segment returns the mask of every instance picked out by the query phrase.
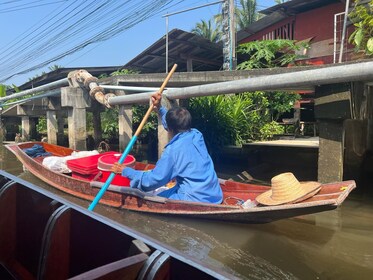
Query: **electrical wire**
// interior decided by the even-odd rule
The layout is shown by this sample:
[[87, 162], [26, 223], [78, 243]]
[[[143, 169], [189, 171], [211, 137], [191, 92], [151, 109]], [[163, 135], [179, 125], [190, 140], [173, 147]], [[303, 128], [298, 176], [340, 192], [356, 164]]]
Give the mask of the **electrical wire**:
[[[47, 17], [34, 27], [24, 36], [15, 40], [9, 45], [4, 47], [0, 57], [0, 82], [3, 82], [17, 75], [27, 73], [31, 71], [39, 69], [49, 64], [74, 53], [90, 45], [107, 40], [116, 36], [143, 21], [153, 16], [158, 15], [170, 8], [184, 1], [182, 0], [176, 1], [164, 0], [120, 1], [107, 0], [105, 1], [84, 1], [84, 5], [75, 1], [65, 0], [63, 5], [56, 9], [53, 15]], [[50, 1], [49, 4], [53, 3], [57, 3], [62, 1]], [[33, 1], [34, 5], [38, 2], [44, 1]], [[19, 8], [24, 6], [18, 5]]]

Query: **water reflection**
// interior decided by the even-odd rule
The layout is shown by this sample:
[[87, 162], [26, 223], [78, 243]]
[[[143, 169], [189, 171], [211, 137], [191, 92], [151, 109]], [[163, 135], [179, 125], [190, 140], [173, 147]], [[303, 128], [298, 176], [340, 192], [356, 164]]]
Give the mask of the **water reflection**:
[[[373, 205], [371, 197], [361, 197], [353, 193], [339, 209], [318, 214], [283, 220], [268, 224], [257, 225], [220, 223], [212, 221], [206, 221], [150, 215], [119, 210], [99, 205], [94, 209], [98, 213], [167, 244], [214, 267], [221, 268], [243, 279], [370, 279], [373, 274]], [[4, 149], [0, 149], [0, 167], [5, 170], [61, 196], [66, 199], [87, 209], [89, 202], [72, 197], [48, 186], [28, 172], [24, 172], [21, 166], [14, 156]]]

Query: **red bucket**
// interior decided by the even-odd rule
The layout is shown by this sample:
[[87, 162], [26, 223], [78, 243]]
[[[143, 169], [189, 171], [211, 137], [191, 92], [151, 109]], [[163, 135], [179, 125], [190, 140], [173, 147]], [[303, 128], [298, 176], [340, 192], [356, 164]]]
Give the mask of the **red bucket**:
[[[98, 160], [98, 169], [102, 171], [102, 176], [100, 180], [102, 182], [106, 182], [111, 173], [111, 168], [114, 163], [119, 161], [119, 160], [121, 156], [121, 153], [111, 154], [101, 156]], [[126, 177], [121, 176], [120, 174], [116, 174], [113, 179], [111, 183], [112, 184], [120, 186], [127, 186], [127, 188], [130, 184], [130, 180]], [[128, 155], [125, 159], [123, 163], [130, 167], [134, 167], [136, 159], [132, 155]]]

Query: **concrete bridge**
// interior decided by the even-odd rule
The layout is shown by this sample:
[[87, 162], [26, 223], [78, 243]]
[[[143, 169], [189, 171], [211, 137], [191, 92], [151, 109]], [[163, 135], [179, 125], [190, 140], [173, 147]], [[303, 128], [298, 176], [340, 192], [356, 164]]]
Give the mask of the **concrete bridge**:
[[[320, 182], [339, 181], [343, 179], [344, 169], [356, 169], [364, 159], [364, 154], [373, 150], [373, 100], [371, 90], [371, 83], [373, 79], [373, 61], [356, 62], [323, 66], [265, 69], [248, 71], [175, 73], [170, 80], [164, 93], [165, 106], [171, 107], [178, 100], [186, 100], [190, 97], [234, 93], [259, 90], [272, 91], [277, 90], [300, 91], [315, 91], [315, 117], [318, 123], [319, 135], [318, 178]], [[31, 136], [34, 130], [35, 118], [43, 115], [47, 117], [48, 139], [50, 143], [60, 143], [63, 132], [63, 125], [66, 118], [68, 125], [69, 144], [72, 149], [86, 150], [86, 111], [93, 111], [94, 139], [101, 139], [100, 114], [104, 107], [89, 97], [89, 88], [82, 86], [67, 79], [57, 86], [44, 91], [38, 99], [30, 100], [3, 111], [1, 118], [7, 122], [17, 117], [22, 119], [22, 133], [27, 137]], [[148, 103], [150, 94], [155, 91], [139, 92], [130, 87], [159, 87], [165, 78], [166, 74], [132, 74], [134, 75], [116, 76], [97, 81], [101, 87], [112, 86], [108, 91], [115, 92], [117, 97], [108, 98], [110, 106], [119, 105], [119, 143], [120, 151], [124, 149], [132, 136], [132, 104], [139, 103]], [[168, 140], [163, 129], [158, 129], [159, 154]], [[126, 86], [119, 88], [115, 86]]]

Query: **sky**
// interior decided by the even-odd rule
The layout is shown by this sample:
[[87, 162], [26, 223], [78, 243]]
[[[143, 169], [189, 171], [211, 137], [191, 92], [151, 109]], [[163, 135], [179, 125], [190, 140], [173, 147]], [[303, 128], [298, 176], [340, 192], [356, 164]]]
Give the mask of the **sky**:
[[[108, 32], [104, 33], [109, 37], [95, 43], [90, 44], [64, 57], [50, 63], [44, 67], [10, 77], [14, 74], [33, 67], [52, 58], [58, 57], [58, 55], [64, 52], [66, 47], [72, 47], [84, 36], [84, 32], [69, 43], [69, 37], [62, 39], [49, 50], [43, 48], [50, 43], [49, 36], [53, 40], [53, 34], [61, 28], [66, 28], [69, 24], [66, 20], [65, 25], [56, 26], [45, 35], [40, 32], [53, 20], [57, 18], [60, 14], [53, 14], [60, 6], [78, 2], [81, 6], [88, 1], [80, 0], [15, 0], [11, 1], [0, 1], [0, 24], [1, 28], [0, 53], [0, 83], [7, 85], [21, 85], [29, 81], [29, 79], [45, 72], [50, 72], [49, 66], [57, 65], [64, 68], [76, 68], [108, 66], [120, 66], [125, 64], [166, 34], [166, 21], [163, 15], [198, 7], [206, 4], [218, 2], [217, 0], [173, 0], [166, 10], [156, 12], [149, 18], [137, 23], [138, 17], [133, 20], [129, 19], [131, 27], [110, 37]], [[208, 20], [220, 12], [221, 4], [212, 5], [177, 14], [169, 17], [168, 30], [176, 28], [189, 31], [201, 20]], [[110, 18], [114, 17], [113, 12], [109, 16], [101, 15], [102, 22], [91, 23], [91, 29], [86, 27], [86, 34], [93, 32], [105, 24], [109, 24]], [[145, 0], [130, 0], [128, 5], [134, 4], [133, 8], [129, 8], [128, 13], [132, 15], [130, 11], [137, 15], [136, 8], [143, 12], [142, 2], [145, 6]], [[257, 0], [258, 10], [264, 9], [275, 5], [275, 0]], [[125, 11], [118, 11], [118, 17], [125, 15]], [[21, 65], [15, 70], [11, 70], [17, 63]], [[34, 48], [33, 52], [26, 54], [29, 50]], [[125, 0], [112, 0], [117, 3]], [[107, 2], [102, 0], [95, 3]], [[20, 64], [27, 61], [23, 66]], [[40, 39], [36, 36], [40, 34]]]

